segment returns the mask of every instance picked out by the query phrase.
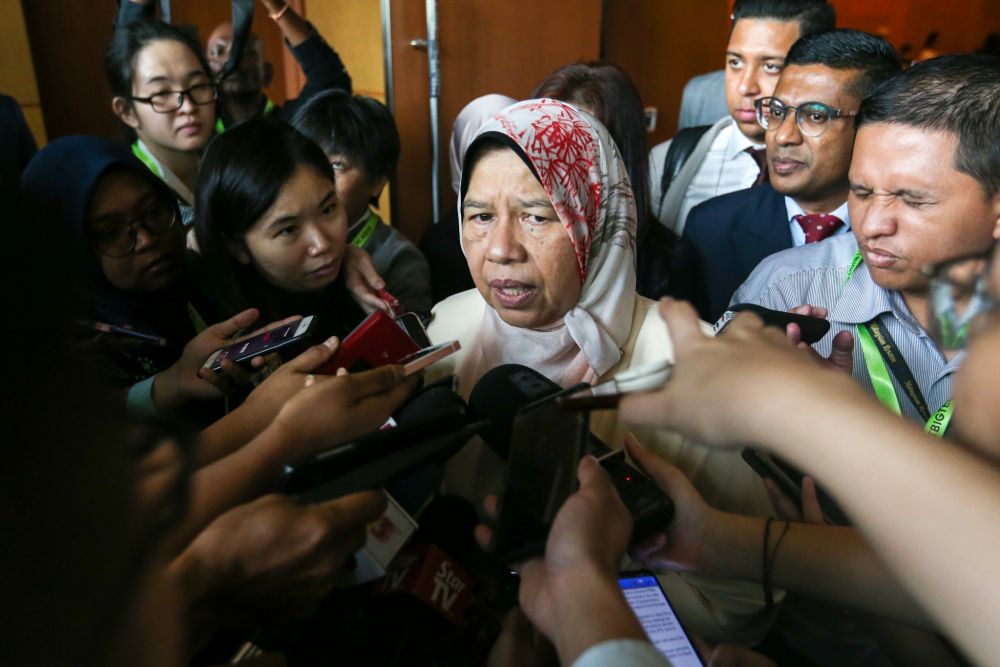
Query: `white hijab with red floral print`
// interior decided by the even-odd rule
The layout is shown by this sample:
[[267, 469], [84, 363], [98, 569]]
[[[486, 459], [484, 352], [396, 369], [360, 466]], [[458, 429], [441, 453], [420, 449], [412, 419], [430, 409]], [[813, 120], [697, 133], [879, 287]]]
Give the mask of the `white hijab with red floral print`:
[[469, 390], [483, 373], [499, 365], [511, 363], [526, 365], [565, 387], [584, 381], [592, 383], [621, 360], [622, 347], [630, 332], [635, 300], [635, 251], [636, 215], [632, 188], [618, 150], [605, 127], [593, 117], [568, 104], [552, 99], [520, 101], [499, 112], [477, 133], [500, 132], [514, 141], [531, 161], [576, 251], [576, 265], [564, 268], [578, 273], [583, 288], [577, 304], [564, 316], [563, 325], [551, 330], [539, 331], [515, 327], [504, 322], [493, 308], [487, 305], [476, 343], [469, 351], [458, 371], [464, 392]]

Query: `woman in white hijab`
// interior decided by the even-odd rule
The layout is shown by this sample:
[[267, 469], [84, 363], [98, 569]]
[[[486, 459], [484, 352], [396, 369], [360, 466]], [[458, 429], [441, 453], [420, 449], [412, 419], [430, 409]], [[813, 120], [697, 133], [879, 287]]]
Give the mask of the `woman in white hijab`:
[[[656, 312], [655, 303], [635, 294], [635, 209], [630, 182], [617, 148], [599, 121], [567, 104], [552, 100], [529, 100], [509, 106], [479, 130], [466, 155], [460, 190], [460, 238], [476, 287], [437, 304], [428, 334], [436, 342], [459, 339], [463, 350], [431, 368], [429, 381], [453, 372], [458, 376], [460, 392], [466, 398], [482, 374], [501, 364], [526, 365], [566, 388], [582, 381], [596, 383], [633, 367], [674, 357], [665, 325]], [[771, 511], [762, 483], [735, 452], [713, 451], [667, 432], [635, 432], [646, 446], [682, 469], [714, 505], [750, 515]], [[699, 633], [716, 640], [758, 640], [767, 625], [759, 590], [747, 586], [673, 575], [669, 593]], [[501, 489], [504, 463], [483, 444], [474, 441], [449, 462], [446, 472], [446, 490], [476, 500]], [[613, 449], [622, 449], [626, 432], [614, 409], [591, 413], [591, 432]]]

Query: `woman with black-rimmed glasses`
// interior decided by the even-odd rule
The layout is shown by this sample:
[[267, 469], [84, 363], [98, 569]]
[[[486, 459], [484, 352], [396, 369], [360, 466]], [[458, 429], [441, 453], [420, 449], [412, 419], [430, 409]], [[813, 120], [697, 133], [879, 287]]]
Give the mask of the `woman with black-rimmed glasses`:
[[217, 89], [207, 62], [193, 38], [174, 27], [159, 21], [143, 21], [115, 30], [108, 47], [105, 64], [112, 93], [112, 109], [132, 135], [131, 152], [175, 192], [180, 208], [181, 221], [186, 227], [193, 218], [193, 191], [201, 152], [213, 135], [216, 117]]

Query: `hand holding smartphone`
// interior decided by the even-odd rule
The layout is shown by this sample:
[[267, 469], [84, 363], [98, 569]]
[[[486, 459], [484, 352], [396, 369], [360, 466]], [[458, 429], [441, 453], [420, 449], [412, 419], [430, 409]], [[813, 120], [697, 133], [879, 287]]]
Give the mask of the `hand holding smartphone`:
[[796, 324], [800, 329], [802, 341], [810, 345], [814, 344], [824, 337], [830, 328], [830, 323], [826, 319], [769, 309], [755, 304], [736, 304], [729, 307], [714, 326], [715, 335], [721, 335], [730, 322], [740, 312], [747, 311], [752, 312], [760, 318], [766, 326], [778, 327], [785, 331], [788, 324]]
[[253, 358], [283, 349], [288, 350], [305, 347], [311, 336], [315, 320], [315, 316], [309, 316], [300, 320], [268, 330], [225, 347], [215, 352], [205, 361], [204, 366], [217, 374], [222, 372], [222, 362], [227, 359], [242, 365], [248, 364]]
[[675, 667], [704, 667], [704, 664], [686, 632], [681, 625], [667, 597], [654, 574], [646, 570], [622, 573], [619, 577], [619, 585], [626, 599], [652, 643]]
[[314, 372], [318, 374], [335, 374], [339, 368], [344, 368], [351, 372], [374, 369], [386, 365], [399, 363], [403, 359], [420, 351], [420, 347], [391, 317], [381, 310], [377, 310], [370, 315], [341, 341], [340, 345], [334, 356]]

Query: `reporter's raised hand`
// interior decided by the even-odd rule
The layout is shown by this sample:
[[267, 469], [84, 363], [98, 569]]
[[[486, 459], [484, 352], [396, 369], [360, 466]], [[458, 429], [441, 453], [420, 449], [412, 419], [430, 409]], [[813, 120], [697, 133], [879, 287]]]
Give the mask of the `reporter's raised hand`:
[[376, 270], [369, 254], [365, 250], [347, 244], [344, 266], [346, 285], [356, 302], [369, 314], [379, 309], [390, 315], [394, 314], [390, 306], [379, 296], [378, 292], [385, 289], [385, 282]]
[[[279, 367], [252, 391], [239, 409], [261, 425], [258, 431], [271, 421], [286, 402], [305, 387], [310, 374], [332, 357], [339, 347], [339, 338], [331, 337], [321, 344], [312, 346]], [[326, 381], [326, 376], [313, 376], [312, 383]]]
[[[180, 574], [190, 601], [196, 607], [204, 604], [221, 606], [230, 621], [233, 614], [248, 610], [255, 614], [265, 614], [268, 619], [296, 617], [310, 613], [330, 591], [337, 575], [347, 558], [364, 544], [366, 526], [379, 517], [385, 508], [385, 496], [376, 492], [365, 492], [318, 504], [303, 505], [286, 496], [268, 495], [226, 512], [205, 528], [173, 563], [170, 568]], [[261, 618], [244, 619], [258, 624]]]
[[255, 321], [260, 313], [255, 309], [248, 309], [222, 322], [212, 325], [189, 341], [182, 351], [181, 358], [170, 367], [156, 375], [153, 386], [153, 400], [159, 413], [169, 413], [187, 401], [209, 399], [221, 397], [224, 393], [219, 385], [221, 380], [212, 376], [212, 371], [203, 368], [204, 363], [213, 352], [230, 343], [232, 336]]
[[401, 365], [390, 365], [366, 372], [321, 377], [307, 376], [304, 388], [293, 396], [279, 411], [272, 425], [286, 444], [287, 461], [307, 455], [319, 449], [369, 433], [380, 427], [396, 408], [401, 405], [415, 385], [417, 378], [404, 378]]
[[[818, 396], [841, 377], [818, 367], [809, 356], [791, 345], [782, 331], [766, 326], [753, 313], [740, 313], [719, 338], [709, 338], [703, 333], [697, 315], [689, 304], [664, 298], [658, 308], [668, 325], [675, 356], [671, 377], [659, 391], [625, 396], [620, 405], [620, 416], [630, 424], [674, 429], [705, 444], [731, 446], [762, 441], [767, 434], [787, 419], [803, 417], [788, 411], [791, 400], [814, 394]], [[844, 376], [843, 381], [850, 384], [850, 379]]]
[[669, 525], [663, 527], [663, 531], [630, 548], [629, 552], [632, 558], [655, 570], [701, 571], [710, 568], [709, 561], [713, 554], [713, 543], [708, 539], [724, 530], [725, 515], [707, 504], [684, 473], [655, 454], [646, 450], [630, 432], [625, 439], [626, 451], [635, 464], [656, 483], [658, 487], [670, 497], [674, 504], [674, 515]]

